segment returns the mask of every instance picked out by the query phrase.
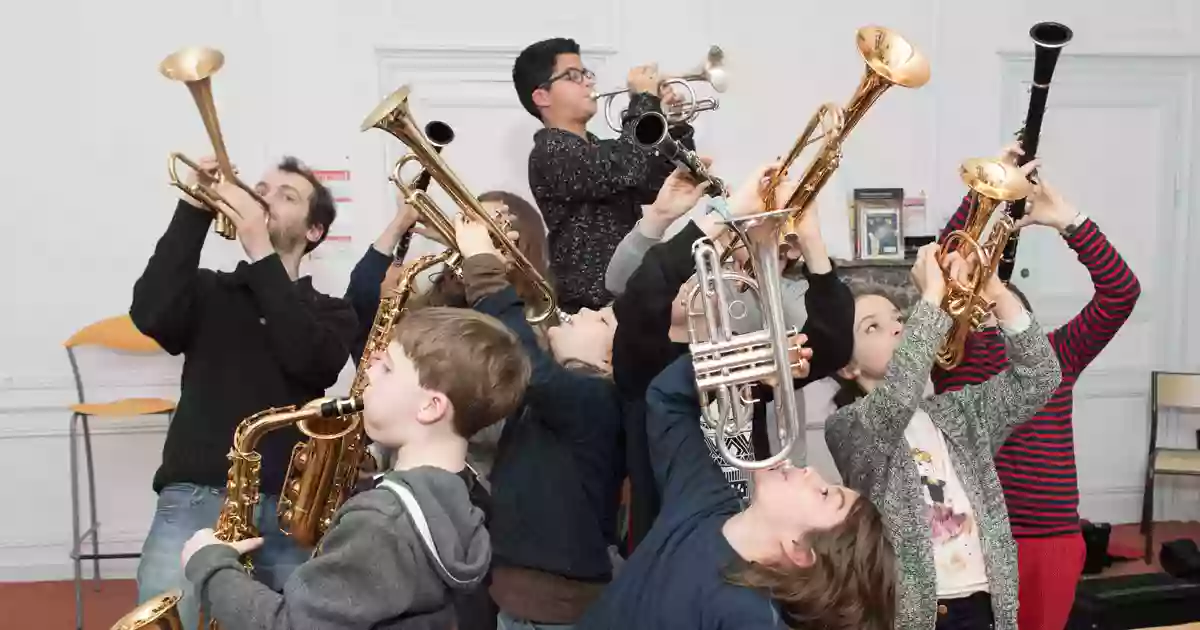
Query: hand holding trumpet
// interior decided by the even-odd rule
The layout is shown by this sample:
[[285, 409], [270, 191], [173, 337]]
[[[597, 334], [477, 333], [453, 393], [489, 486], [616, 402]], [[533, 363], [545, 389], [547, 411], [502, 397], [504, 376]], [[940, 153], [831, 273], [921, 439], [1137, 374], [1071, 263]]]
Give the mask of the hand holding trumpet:
[[[275, 250], [270, 238], [268, 227], [269, 211], [260, 197], [233, 181], [226, 181], [221, 175], [217, 158], [206, 155], [197, 162], [199, 169], [190, 170], [185, 182], [188, 187], [194, 189], [198, 187], [213, 191], [222, 202], [216, 204], [216, 211], [227, 217], [236, 229], [238, 238], [251, 261], [255, 262], [273, 254]], [[207, 205], [186, 192], [180, 196], [187, 202], [195, 207], [207, 209]], [[234, 174], [237, 169], [233, 167]]]

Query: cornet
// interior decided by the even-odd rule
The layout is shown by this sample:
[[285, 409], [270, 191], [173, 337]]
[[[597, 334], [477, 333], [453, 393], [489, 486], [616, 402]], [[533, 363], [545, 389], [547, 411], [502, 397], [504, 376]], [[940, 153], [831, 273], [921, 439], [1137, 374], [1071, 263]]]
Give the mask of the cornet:
[[[790, 208], [731, 220], [727, 223], [746, 245], [756, 277], [724, 268], [714, 242], [704, 237], [693, 245], [697, 282], [687, 298], [689, 340], [703, 422], [714, 435], [714, 441], [721, 456], [731, 465], [743, 470], [767, 469], [783, 462], [796, 453], [800, 462], [806, 458], [806, 441], [802, 426], [803, 409], [798, 403], [791, 370], [804, 366], [799, 356], [800, 346], [792, 342], [797, 330], [786, 328], [782, 307], [783, 297], [780, 282], [780, 263], [776, 244]], [[773, 383], [780, 451], [764, 460], [743, 460], [729, 449], [726, 437], [751, 430], [754, 398], [752, 388], [756, 383], [770, 379]], [[732, 320], [743, 318], [746, 308], [740, 301], [731, 300], [726, 282], [742, 286], [759, 301], [764, 327], [754, 332], [734, 334]], [[703, 335], [695, 328], [698, 319], [706, 326]]]
[[[785, 180], [791, 166], [810, 144], [822, 142], [819, 150], [802, 175], [797, 189], [782, 207], [796, 209], [784, 222], [778, 246], [782, 247], [796, 237], [796, 227], [811, 202], [816, 198], [840, 163], [844, 141], [876, 100], [893, 85], [916, 89], [926, 84], [931, 74], [927, 59], [905, 39], [891, 30], [883, 27], [870, 26], [858, 29], [856, 36], [857, 46], [866, 66], [864, 77], [845, 108], [833, 103], [824, 103], [811, 118], [764, 191], [763, 198], [768, 209], [775, 208], [776, 190]], [[726, 252], [727, 257], [737, 247], [731, 247]]]
[[995, 304], [982, 297], [981, 292], [991, 279], [1001, 262], [1005, 248], [1014, 230], [1014, 221], [1008, 213], [1001, 211], [985, 241], [982, 234], [992, 217], [1003, 204], [1025, 199], [1033, 190], [1033, 186], [1018, 166], [996, 159], [970, 159], [960, 165], [960, 178], [971, 190], [970, 209], [963, 228], [952, 232], [943, 239], [938, 256], [941, 261], [952, 251], [958, 250], [965, 259], [973, 257], [977, 259], [966, 282], [959, 282], [947, 269], [945, 273], [946, 289], [941, 308], [954, 320], [946, 341], [936, 356], [937, 366], [949, 371], [960, 364], [968, 335], [984, 323]]
[[[201, 171], [200, 165], [178, 152], [170, 153], [168, 167], [171, 184], [206, 205], [215, 215], [214, 231], [227, 239], [236, 239], [235, 225], [225, 213], [233, 208], [216, 190], [214, 185], [222, 181], [233, 183], [246, 192], [266, 210], [267, 202], [255, 190], [238, 179], [229, 157], [223, 140], [212, 94], [211, 77], [223, 66], [224, 56], [220, 51], [210, 48], [193, 47], [180, 50], [168, 56], [159, 65], [159, 72], [167, 78], [185, 83], [195, 100], [218, 163], [217, 173], [215, 177]], [[191, 186], [176, 172], [179, 161], [197, 173], [197, 183]]]
[[[662, 82], [666, 85], [679, 86], [686, 94], [683, 101], [668, 108], [665, 113], [669, 122], [673, 124], [692, 123], [701, 112], [719, 109], [719, 100], [715, 97], [699, 98], [690, 82], [707, 82], [716, 93], [724, 93], [728, 86], [728, 75], [725, 68], [723, 49], [713, 44], [709, 50], [705, 62], [697, 68], [685, 74], [669, 77]], [[616, 97], [629, 92], [628, 88], [592, 93], [593, 100], [603, 100], [603, 106], [606, 122], [611, 129], [617, 132], [622, 131], [623, 112], [618, 116], [614, 116], [613, 105]]]

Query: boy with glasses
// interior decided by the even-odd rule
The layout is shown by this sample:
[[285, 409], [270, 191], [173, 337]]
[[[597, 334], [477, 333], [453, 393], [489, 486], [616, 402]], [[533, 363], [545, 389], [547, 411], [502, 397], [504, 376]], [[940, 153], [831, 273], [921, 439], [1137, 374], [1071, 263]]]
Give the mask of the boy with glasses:
[[[673, 166], [665, 157], [634, 144], [631, 122], [644, 112], [657, 111], [679, 100], [672, 90], [662, 84], [656, 65], [636, 66], [627, 77], [631, 100], [623, 117], [624, 130], [616, 140], [601, 140], [586, 130], [587, 123], [598, 111], [593, 94], [595, 74], [583, 66], [578, 44], [572, 39], [554, 38], [529, 45], [516, 59], [513, 70], [513, 82], [523, 107], [545, 125], [535, 135], [529, 162], [530, 187], [544, 217], [548, 230], [550, 265], [561, 307], [568, 312], [602, 308], [613, 299], [604, 286], [605, 270], [619, 242], [634, 228], [641, 216], [641, 206], [651, 204]], [[693, 150], [690, 125], [672, 127], [671, 135]]]

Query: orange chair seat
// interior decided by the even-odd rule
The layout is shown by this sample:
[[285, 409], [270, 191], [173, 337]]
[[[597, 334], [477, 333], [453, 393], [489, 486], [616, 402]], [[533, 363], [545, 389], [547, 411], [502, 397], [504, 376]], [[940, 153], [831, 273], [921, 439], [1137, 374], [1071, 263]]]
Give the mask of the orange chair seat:
[[174, 411], [176, 404], [173, 400], [159, 398], [127, 398], [105, 403], [83, 403], [70, 405], [70, 409], [76, 413], [91, 416], [126, 417], [164, 413]]

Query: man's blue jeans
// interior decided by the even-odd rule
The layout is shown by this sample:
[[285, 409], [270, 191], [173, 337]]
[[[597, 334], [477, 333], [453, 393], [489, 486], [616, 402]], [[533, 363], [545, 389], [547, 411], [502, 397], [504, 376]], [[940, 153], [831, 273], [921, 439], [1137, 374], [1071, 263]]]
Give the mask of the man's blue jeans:
[[[181, 555], [184, 544], [197, 530], [215, 527], [225, 496], [225, 489], [189, 484], [172, 484], [163, 488], [159, 494], [155, 516], [143, 548], [137, 574], [139, 603], [171, 589], [181, 589], [184, 596], [178, 608], [185, 630], [197, 628], [200, 607], [197, 593], [184, 576]], [[302, 548], [280, 531], [276, 514], [277, 496], [263, 494], [257, 509], [257, 523], [265, 544], [251, 555], [255, 579], [280, 592], [291, 573], [311, 556], [311, 549]]]

